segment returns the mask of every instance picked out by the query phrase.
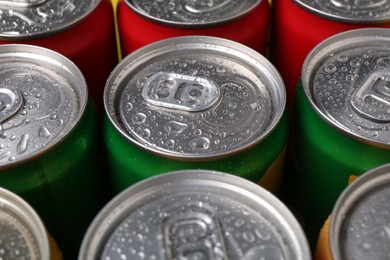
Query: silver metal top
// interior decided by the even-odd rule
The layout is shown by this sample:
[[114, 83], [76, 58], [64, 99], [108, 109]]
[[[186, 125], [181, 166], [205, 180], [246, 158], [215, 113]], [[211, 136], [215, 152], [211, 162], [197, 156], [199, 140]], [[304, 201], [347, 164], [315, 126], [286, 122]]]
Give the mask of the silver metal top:
[[15, 194], [7, 190], [0, 187], [0, 259], [12, 259], [50, 260], [50, 252], [49, 243], [46, 231], [42, 222], [34, 210], [21, 198]]
[[22, 40], [41, 37], [57, 32], [62, 31], [77, 23], [93, 11], [100, 1], [101, 0], [0, 0], [0, 39], [5, 40]]
[[97, 259], [204, 259], [212, 260], [225, 259], [237, 260], [242, 259], [292, 259], [296, 260], [311, 259], [308, 243], [300, 226], [287, 207], [273, 195], [256, 184], [235, 176], [218, 172], [199, 170], [188, 170], [167, 173], [145, 180], [125, 190], [116, 197], [104, 207], [91, 224], [84, 238], [79, 256], [82, 260]]
[[390, 163], [371, 170], [356, 179], [340, 196], [333, 210], [330, 227], [330, 243], [333, 259], [389, 259], [390, 221]]
[[83, 76], [79, 70], [71, 61], [55, 52], [43, 48], [27, 45], [0, 45], [0, 169], [4, 169], [34, 158], [49, 150], [67, 135], [80, 118], [85, 108], [87, 100], [87, 87]]
[[381, 23], [390, 21], [390, 0], [291, 0], [299, 6], [313, 13], [314, 14], [325, 18], [331, 20], [339, 21], [347, 23]]
[[187, 0], [161, 0], [157, 1], [151, 0], [125, 0], [125, 3], [133, 10], [140, 15], [150, 20], [155, 22], [172, 26], [187, 27], [199, 27], [210, 26], [225, 23], [240, 18], [255, 8], [262, 0], [203, 0], [199, 1]]
[[303, 66], [302, 75], [304, 90], [316, 112], [327, 122], [338, 130], [361, 142], [390, 150], [390, 38], [390, 29], [364, 29], [352, 30], [329, 38], [317, 45], [307, 57]]
[[231, 155], [252, 147], [263, 140], [280, 120], [285, 108], [285, 89], [279, 73], [263, 56], [244, 46], [234, 42], [218, 38], [198, 36], [174, 38], [154, 43], [127, 56], [114, 70], [107, 82], [104, 95], [106, 111], [114, 125], [127, 140], [145, 149], [167, 157], [179, 159], [204, 160]]

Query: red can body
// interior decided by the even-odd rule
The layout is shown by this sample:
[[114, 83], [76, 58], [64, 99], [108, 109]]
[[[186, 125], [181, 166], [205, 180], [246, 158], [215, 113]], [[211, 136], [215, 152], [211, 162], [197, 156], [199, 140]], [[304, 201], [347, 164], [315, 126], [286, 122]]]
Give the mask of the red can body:
[[110, 73], [118, 62], [117, 47], [116, 48], [114, 17], [112, 6], [110, 0], [102, 0], [91, 13], [78, 23], [61, 32], [50, 34], [46, 34], [42, 37], [24, 40], [8, 40], [0, 39], [0, 44], [20, 43], [36, 45], [50, 49], [62, 54], [74, 62], [82, 72], [86, 79], [90, 95], [94, 100], [100, 112], [103, 111], [103, 94], [105, 83]]
[[272, 0], [273, 9], [272, 34], [271, 40], [270, 55], [271, 61], [279, 71], [285, 83], [287, 94], [287, 106], [291, 111], [293, 103], [293, 98], [296, 86], [301, 74], [302, 67], [305, 59], [309, 52], [318, 44], [327, 38], [338, 33], [349, 30], [367, 27], [373, 27], [390, 28], [390, 22], [382, 23], [367, 23], [363, 24], [357, 23], [345, 23], [324, 18], [310, 12], [294, 3], [292, 0]]
[[237, 19], [223, 24], [199, 28], [182, 28], [169, 26], [145, 19], [132, 10], [124, 1], [120, 1], [118, 5], [117, 14], [122, 56], [125, 56], [137, 49], [148, 44], [161, 40], [173, 37], [196, 35], [213, 36], [232, 40], [241, 43], [255, 50], [264, 55], [266, 54], [268, 41], [268, 34], [270, 14], [270, 6], [268, 0], [262, 0], [253, 10]]

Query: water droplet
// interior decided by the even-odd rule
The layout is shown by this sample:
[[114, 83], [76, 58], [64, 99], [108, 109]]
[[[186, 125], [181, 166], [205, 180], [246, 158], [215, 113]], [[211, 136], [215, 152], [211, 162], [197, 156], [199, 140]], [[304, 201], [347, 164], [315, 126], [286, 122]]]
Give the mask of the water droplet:
[[332, 63], [328, 64], [325, 66], [325, 71], [328, 73], [334, 73], [337, 69], [337, 67]]
[[125, 108], [128, 112], [129, 111], [133, 109], [133, 107], [132, 103], [128, 102], [125, 104]]
[[28, 134], [23, 134], [20, 141], [17, 146], [17, 154], [21, 154], [25, 152], [26, 151], [28, 146], [29, 136]]
[[348, 61], [348, 56], [342, 55], [340, 55], [337, 60], [340, 62], [344, 62], [343, 63]]
[[170, 121], [164, 125], [164, 129], [167, 131], [168, 135], [173, 134], [181, 134], [184, 130], [188, 128], [188, 125], [184, 123], [174, 121]]
[[140, 124], [145, 122], [147, 117], [144, 113], [138, 113], [134, 115], [132, 119], [134, 123]]
[[208, 138], [204, 137], [202, 137], [194, 139], [189, 142], [190, 147], [194, 150], [205, 150], [209, 148], [210, 144], [210, 140]]
[[146, 138], [150, 137], [151, 133], [149, 129], [143, 129], [142, 131], [142, 135], [145, 139]]
[[41, 126], [38, 131], [38, 133], [39, 137], [40, 137], [44, 139], [48, 138], [51, 134], [49, 130], [44, 126]]
[[219, 66], [216, 68], [216, 72], [219, 73], [225, 73], [226, 71], [226, 70], [223, 66]]
[[246, 242], [253, 243], [255, 241], [255, 237], [250, 231], [247, 231], [243, 232], [243, 238]]
[[169, 139], [166, 143], [167, 146], [171, 148], [173, 148], [175, 144], [175, 141], [171, 139]]
[[250, 104], [250, 107], [255, 111], [259, 111], [261, 108], [261, 106], [257, 103], [254, 103]]

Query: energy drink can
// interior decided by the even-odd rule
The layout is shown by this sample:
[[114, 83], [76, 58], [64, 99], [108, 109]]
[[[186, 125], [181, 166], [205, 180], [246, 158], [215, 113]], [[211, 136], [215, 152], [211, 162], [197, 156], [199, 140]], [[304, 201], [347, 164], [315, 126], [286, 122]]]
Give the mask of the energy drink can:
[[229, 39], [246, 45], [265, 55], [267, 50], [270, 14], [270, 6], [267, 0], [245, 0], [194, 1], [176, 0], [166, 1], [124, 0], [119, 3], [118, 8], [118, 23], [120, 35], [122, 54], [124, 56], [141, 47], [157, 41], [169, 38], [182, 36], [199, 35], [211, 36]]
[[356, 29], [368, 27], [379, 27], [390, 28], [390, 1], [386, 0], [362, 0], [358, 1], [348, 0], [324, 0], [320, 1], [312, 0], [274, 0], [272, 4], [273, 8], [273, 22], [271, 46], [271, 61], [280, 72], [285, 83], [287, 92], [287, 105], [290, 110], [292, 108], [294, 92], [301, 73], [301, 69], [306, 57], [315, 46], [330, 36], [346, 31]]
[[389, 88], [390, 76], [390, 51], [390, 29], [361, 29], [348, 31], [329, 38], [314, 48], [305, 61], [302, 74], [302, 81], [296, 92], [294, 109], [292, 135], [292, 154], [298, 174], [296, 179], [300, 186], [296, 190], [295, 194], [300, 196], [299, 202], [301, 210], [308, 228], [313, 231], [311, 239], [317, 238], [320, 227], [330, 213], [338, 197], [348, 184], [351, 179], [373, 168], [390, 162], [390, 144], [389, 140], [390, 118]]
[[1, 1], [0, 12], [0, 44], [9, 44], [14, 43], [35, 45], [47, 48], [53, 50], [62, 54], [74, 62], [82, 72], [86, 79], [90, 92], [89, 92], [98, 107], [103, 111], [103, 92], [106, 80], [110, 73], [117, 63], [117, 55], [114, 20], [112, 7], [109, 0], [20, 0], [16, 1], [10, 0]]
[[90, 221], [104, 203], [100, 186], [101, 176], [97, 159], [97, 116], [95, 108], [88, 102], [88, 94], [85, 81], [80, 71], [70, 60], [55, 52], [38, 46], [9, 44], [11, 45], [0, 45], [0, 186], [14, 192], [28, 202], [39, 214], [50, 234], [55, 238], [63, 252], [64, 258], [75, 258], [73, 254], [77, 253], [83, 235]]
[[186, 169], [210, 169], [231, 173], [259, 183], [275, 192], [281, 179], [288, 131], [288, 121], [285, 108], [285, 91], [282, 80], [272, 64], [261, 55], [248, 47], [225, 39], [203, 36], [184, 36], [153, 43], [127, 56], [114, 70], [107, 82], [104, 98], [107, 117], [105, 124], [105, 139], [115, 191], [119, 191], [140, 180], [163, 172]]
[[332, 212], [330, 219], [321, 231], [320, 237], [318, 241], [315, 259], [321, 260], [340, 259], [385, 259], [389, 257], [388, 246], [389, 238], [390, 234], [389, 230], [390, 216], [388, 209], [390, 208], [390, 163], [370, 170], [359, 177], [345, 189], [338, 199]]
[[84, 237], [79, 256], [79, 260], [98, 259], [231, 259], [311, 259], [311, 255], [307, 241], [300, 226], [288, 209], [275, 196], [259, 186], [242, 178], [225, 173], [200, 170], [187, 170], [167, 173], [147, 179], [130, 187], [118, 195], [107, 204], [95, 218]]

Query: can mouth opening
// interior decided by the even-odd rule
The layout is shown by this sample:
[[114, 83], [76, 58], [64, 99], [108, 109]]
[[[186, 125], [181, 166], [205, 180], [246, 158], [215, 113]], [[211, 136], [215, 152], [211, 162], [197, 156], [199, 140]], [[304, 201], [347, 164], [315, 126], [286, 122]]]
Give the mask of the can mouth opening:
[[[160, 6], [154, 2], [147, 5], [146, 1], [128, 0], [124, 0], [125, 4], [138, 15], [152, 22], [170, 27], [196, 29], [222, 25], [239, 19], [254, 10], [261, 2], [267, 0], [260, 0], [242, 1], [230, 0], [216, 1], [205, 4], [197, 4], [197, 1], [176, 1], [170, 2], [167, 6], [164, 2]], [[244, 6], [237, 6], [233, 4], [236, 2]], [[219, 11], [227, 9], [227, 11], [223, 12]], [[217, 17], [218, 13], [221, 17]], [[227, 17], [226, 13], [230, 14]], [[152, 13], [154, 10], [155, 14]]]
[[[267, 137], [281, 120], [284, 114], [286, 101], [286, 96], [283, 82], [277, 70], [260, 54], [238, 43], [219, 38], [202, 36], [187, 36], [168, 39], [144, 47], [126, 57], [114, 70], [107, 82], [104, 94], [104, 101], [106, 113], [112, 124], [126, 140], [147, 151], [172, 159], [190, 161], [204, 161], [227, 157], [247, 150], [258, 144]], [[152, 144], [148, 144], [142, 139], [134, 136], [134, 133], [128, 131], [118, 107], [122, 97], [129, 94], [125, 90], [131, 80], [143, 67], [149, 67], [151, 62], [158, 63], [161, 59], [165, 59], [182, 55], [187, 55], [187, 53], [206, 56], [210, 60], [216, 55], [220, 60], [227, 59], [231, 62], [244, 67], [257, 77], [257, 83], [249, 87], [256, 89], [261, 87], [265, 89], [272, 100], [267, 103], [271, 110], [261, 129], [261, 133], [257, 132], [245, 141], [244, 145], [217, 152], [208, 150], [195, 151], [190, 153], [184, 152], [175, 152], [170, 150], [160, 149]], [[177, 82], [181, 82], [192, 90], [197, 90], [198, 84], [203, 85], [203, 92], [181, 92], [187, 101], [191, 95], [202, 96], [207, 96], [215, 86], [211, 81], [195, 74], [190, 77], [185, 77], [171, 72], [154, 74], [148, 82], [153, 82], [168, 75], [180, 76], [180, 80], [169, 85], [177, 87]], [[169, 122], [164, 127], [166, 132], [171, 129], [179, 132], [182, 124], [178, 122]], [[178, 117], [190, 115], [189, 119], [196, 120], [195, 115], [190, 111], [177, 112]], [[217, 101], [211, 99], [208, 105], [221, 104], [221, 98]], [[161, 115], [155, 116], [165, 116], [168, 108], [161, 108]], [[212, 112], [214, 107], [204, 110], [206, 114]], [[162, 92], [162, 98], [168, 98], [168, 93]], [[186, 80], [192, 80], [197, 84], [189, 84]], [[256, 110], [255, 102], [250, 109]], [[147, 106], [143, 104], [146, 109], [153, 104]], [[145, 117], [140, 114], [140, 120]], [[224, 97], [223, 92], [219, 96]], [[136, 109], [131, 105], [131, 109]], [[198, 139], [199, 143], [203, 140]], [[204, 112], [200, 111], [198, 115]], [[146, 115], [147, 111], [142, 113]], [[208, 93], [205, 89], [210, 90]], [[238, 78], [234, 80], [242, 80]]]
[[[362, 143], [384, 149], [390, 149], [390, 143], [383, 137], [384, 127], [389, 126], [390, 122], [387, 118], [389, 110], [380, 108], [388, 106], [386, 89], [387, 75], [390, 70], [382, 59], [387, 58], [386, 50], [390, 44], [390, 30], [379, 28], [365, 28], [343, 32], [326, 39], [313, 48], [306, 58], [302, 68], [301, 81], [305, 95], [317, 115], [334, 129]], [[370, 124], [373, 134], [358, 130], [369, 128]], [[375, 131], [382, 131], [382, 135], [375, 135]], [[381, 105], [374, 106], [373, 99]], [[360, 124], [359, 120], [365, 121]]]

